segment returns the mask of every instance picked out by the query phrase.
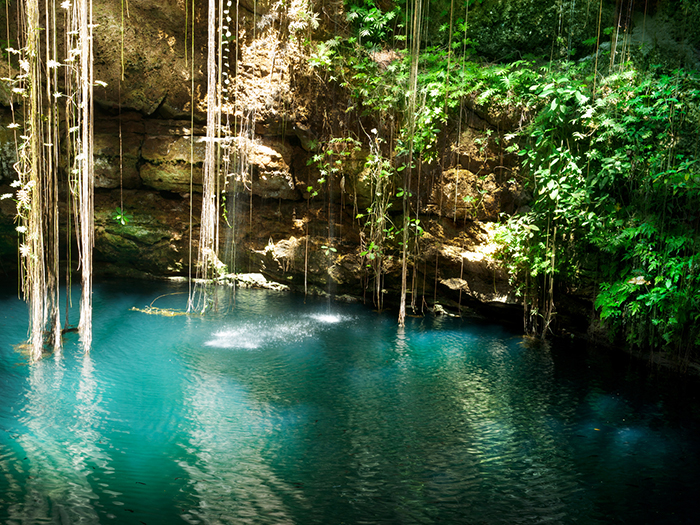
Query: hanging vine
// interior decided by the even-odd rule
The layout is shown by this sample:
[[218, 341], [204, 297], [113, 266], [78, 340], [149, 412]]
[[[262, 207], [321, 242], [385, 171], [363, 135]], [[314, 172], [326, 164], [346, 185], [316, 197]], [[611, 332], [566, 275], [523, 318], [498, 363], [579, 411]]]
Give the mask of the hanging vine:
[[[94, 242], [94, 191], [92, 146], [93, 126], [92, 103], [92, 4], [87, 0], [60, 4], [65, 10], [66, 56], [59, 62], [57, 41], [58, 29], [56, 0], [45, 0], [42, 25], [38, 0], [26, 0], [19, 5], [21, 50], [9, 50], [19, 56], [20, 73], [14, 81], [13, 93], [20, 95], [24, 127], [17, 153], [17, 220], [19, 224], [22, 290], [30, 310], [29, 340], [32, 360], [40, 359], [45, 345], [49, 344], [57, 351], [61, 346], [59, 254], [59, 200], [60, 132], [59, 98], [66, 99], [66, 121], [70, 138], [68, 146], [69, 184], [74, 200], [72, 208], [78, 219], [76, 226], [79, 242], [82, 293], [79, 330], [85, 349], [89, 350], [92, 339], [92, 249]], [[65, 69], [63, 92], [59, 82], [59, 68]]]
[[[24, 129], [21, 139], [18, 161], [15, 167], [19, 175], [17, 196], [18, 228], [20, 235], [21, 275], [24, 298], [28, 302], [30, 314], [29, 339], [31, 360], [41, 358], [44, 344], [44, 334], [50, 314], [55, 314], [53, 303], [58, 299], [57, 276], [47, 277], [47, 259], [55, 251], [46, 244], [50, 220], [44, 220], [47, 204], [52, 204], [54, 182], [46, 179], [52, 175], [47, 172], [47, 159], [44, 153], [44, 143], [50, 143], [50, 138], [46, 136], [42, 110], [42, 71], [40, 66], [41, 34], [38, 0], [28, 0], [20, 6], [25, 24], [21, 29], [24, 40], [23, 47], [19, 50], [21, 71], [14, 92], [22, 96]], [[60, 319], [55, 315], [51, 320], [54, 336], [54, 344], [60, 344]]]
[[[196, 267], [198, 279], [193, 293], [190, 297], [189, 308], [205, 312], [209, 306], [211, 281], [225, 273], [226, 268], [219, 258], [220, 200], [221, 191], [219, 174], [221, 169], [222, 119], [222, 109], [223, 103], [222, 82], [224, 18], [228, 17], [226, 25], [231, 18], [224, 11], [223, 1], [210, 0], [208, 4], [207, 33], [207, 94], [206, 98], [207, 116], [203, 173], [202, 203], [198, 252]], [[227, 2], [226, 11], [230, 10], [231, 3]], [[230, 35], [227, 26], [226, 33]]]
[[406, 113], [407, 121], [406, 125], [408, 141], [408, 155], [407, 168], [404, 172], [404, 191], [402, 195], [403, 213], [403, 228], [401, 286], [400, 302], [398, 319], [398, 323], [401, 327], [405, 325], [408, 264], [408, 252], [410, 217], [410, 199], [411, 177], [414, 166], [414, 140], [416, 124], [416, 114], [418, 83], [418, 71], [420, 44], [422, 25], [422, 0], [414, 0], [411, 25], [410, 54], [411, 63], [409, 81], [408, 103]]
[[92, 269], [94, 238], [94, 171], [93, 148], [93, 47], [92, 0], [82, 0], [74, 3], [73, 23], [77, 30], [78, 39], [76, 47], [80, 60], [77, 75], [79, 82], [77, 105], [80, 140], [75, 163], [77, 174], [76, 208], [78, 212], [78, 240], [82, 290], [78, 330], [86, 350], [90, 348], [92, 340]]

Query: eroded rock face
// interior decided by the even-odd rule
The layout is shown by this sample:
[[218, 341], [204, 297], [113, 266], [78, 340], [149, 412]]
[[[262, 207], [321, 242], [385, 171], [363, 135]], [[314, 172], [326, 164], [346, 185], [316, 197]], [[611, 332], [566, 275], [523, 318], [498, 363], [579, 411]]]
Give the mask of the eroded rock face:
[[[18, 243], [18, 236], [15, 230], [14, 218], [16, 214], [16, 208], [14, 202], [10, 198], [0, 200], [0, 275], [4, 275], [5, 278], [9, 278], [11, 274], [15, 275], [17, 271], [16, 267]], [[0, 183], [0, 196], [9, 194], [14, 195], [14, 189], [8, 185]]]
[[128, 189], [138, 188], [141, 184], [139, 173], [139, 166], [141, 158], [141, 149], [146, 132], [143, 120], [139, 114], [130, 111], [119, 117], [101, 116], [96, 123], [94, 135], [95, 188], [113, 189], [121, 187]]
[[[323, 178], [311, 157], [322, 152], [322, 137], [363, 135], [347, 128], [344, 103], [348, 96], [324, 81], [308, 67], [300, 35], [281, 34], [270, 21], [280, 21], [282, 2], [241, 3], [237, 58], [227, 50], [223, 67], [228, 74], [237, 71], [237, 81], [226, 84], [225, 101], [229, 135], [220, 138], [230, 163], [219, 179], [221, 189], [235, 187], [235, 193], [222, 194], [228, 208], [222, 210], [220, 236], [222, 259], [229, 271], [257, 272], [297, 290], [353, 294], [371, 301], [373, 289], [387, 297], [399, 297], [401, 258], [400, 235], [386, 241], [383, 251], [381, 282], [376, 283], [367, 252], [369, 230], [367, 209], [372, 207], [377, 185], [366, 162], [370, 151], [366, 145], [343, 156], [337, 171]], [[205, 83], [206, 3], [195, 3], [193, 34], [191, 11], [185, 29], [185, 7], [192, 4], [166, 0], [157, 5], [145, 0], [129, 0], [129, 17], [124, 19], [124, 46], [122, 47], [121, 2], [109, 0], [95, 4], [95, 77], [108, 85], [96, 88], [95, 149], [95, 262], [112, 272], [163, 275], [187, 275], [191, 252], [196, 257], [199, 235], [203, 165], [206, 147], [206, 87]], [[410, 293], [420, 304], [437, 296], [443, 301], [515, 302], [507, 277], [494, 257], [493, 222], [518, 208], [524, 201], [521, 189], [511, 180], [518, 161], [504, 153], [504, 132], [523, 118], [521, 114], [499, 113], [471, 99], [459, 134], [443, 136], [441, 162], [423, 165], [411, 188], [425, 232], [409, 255]], [[16, 261], [15, 210], [11, 199], [0, 202], [0, 258]], [[0, 126], [0, 193], [13, 192], [14, 133]], [[386, 227], [401, 228], [401, 199], [393, 196]], [[130, 217], [125, 225], [115, 217], [117, 207]], [[9, 103], [9, 95], [0, 90], [0, 105]], [[3, 124], [9, 124], [9, 111], [3, 110]], [[343, 10], [342, 3], [332, 2], [333, 9]]]
[[438, 209], [443, 216], [448, 217], [456, 221], [474, 220], [494, 222], [498, 221], [501, 214], [513, 214], [524, 202], [522, 191], [514, 182], [498, 182], [495, 174], [489, 172], [479, 177], [468, 170], [454, 168], [443, 172], [441, 183], [434, 186], [429, 205]]
[[[206, 129], [196, 124], [192, 136], [190, 121], [176, 120], [149, 119], [131, 111], [119, 117], [101, 115], [96, 125], [95, 136], [95, 186], [99, 189], [112, 189], [119, 188], [134, 189], [143, 186], [154, 190], [181, 193], [189, 193], [191, 181], [193, 191], [202, 192], [202, 170], [206, 146]], [[262, 137], [254, 138], [232, 137], [225, 143], [230, 145], [231, 156], [245, 161], [232, 163], [229, 176], [236, 176], [239, 181], [261, 198], [296, 200], [302, 198], [292, 171], [292, 165], [296, 158], [305, 158], [306, 155], [300, 147], [289, 144], [284, 137]], [[14, 149], [9, 147], [14, 143], [7, 139], [2, 143], [9, 152], [5, 164], [11, 165]]]
[[[126, 273], [133, 271], [154, 275], [179, 275], [187, 269], [189, 250], [189, 226], [190, 222], [189, 201], [185, 199], [163, 199], [155, 190], [132, 190], [101, 192], [96, 195], [95, 234], [95, 260], [111, 264], [110, 269], [114, 272], [114, 267], [126, 269]], [[125, 225], [114, 218], [114, 211], [118, 205], [130, 217]], [[195, 226], [198, 220], [193, 216], [193, 235], [200, 235]], [[194, 204], [201, 206], [201, 197]]]
[[244, 159], [244, 170], [239, 178], [252, 193], [263, 198], [294, 200], [300, 199], [300, 193], [296, 188], [296, 182], [290, 169], [295, 150], [281, 138], [268, 138], [252, 139], [237, 137], [232, 142], [234, 151]]
[[144, 140], [141, 148], [140, 177], [143, 184], [151, 189], [185, 193], [190, 191], [192, 183], [193, 191], [202, 192], [202, 167], [205, 153], [204, 130], [199, 126], [195, 126], [193, 135], [190, 121], [165, 121], [149, 119], [146, 123]]
[[[175, 0], [163, 0], [156, 3], [146, 0], [129, 0], [128, 13], [122, 12], [123, 4], [118, 1], [102, 1], [93, 3], [94, 23], [99, 25], [95, 31], [94, 66], [94, 77], [106, 83], [106, 87], [95, 89], [95, 98], [98, 104], [105, 108], [116, 108], [131, 109], [147, 116], [163, 113], [170, 117], [188, 118], [192, 104], [191, 86], [193, 74], [195, 89], [194, 98], [196, 111], [202, 111], [206, 89], [202, 89], [204, 74], [201, 65], [206, 63], [206, 3], [194, 2], [194, 27], [192, 27], [192, 3]], [[194, 41], [194, 56], [192, 56], [192, 41]], [[189, 20], [187, 27], [184, 20]]]

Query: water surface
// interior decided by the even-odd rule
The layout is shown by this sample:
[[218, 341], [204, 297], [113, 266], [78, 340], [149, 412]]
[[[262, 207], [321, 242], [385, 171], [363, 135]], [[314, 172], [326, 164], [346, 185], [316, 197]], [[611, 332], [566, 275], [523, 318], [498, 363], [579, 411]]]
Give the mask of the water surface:
[[697, 384], [652, 373], [631, 361], [561, 344], [549, 349], [525, 344], [521, 336], [495, 324], [448, 318], [409, 318], [405, 331], [397, 329], [394, 315], [378, 315], [362, 305], [334, 304], [272, 292], [239, 289], [233, 306], [206, 316], [162, 317], [129, 310], [133, 306], [142, 308], [161, 295], [154, 306], [184, 308], [186, 287], [121, 281], [96, 285], [94, 301], [94, 341], [91, 353], [83, 353], [76, 334], [66, 334], [64, 351], [33, 364], [14, 346], [26, 339], [27, 309], [12, 290], [0, 293], [0, 518], [3, 523], [285, 524], [434, 523], [689, 523], [696, 513], [700, 451]]

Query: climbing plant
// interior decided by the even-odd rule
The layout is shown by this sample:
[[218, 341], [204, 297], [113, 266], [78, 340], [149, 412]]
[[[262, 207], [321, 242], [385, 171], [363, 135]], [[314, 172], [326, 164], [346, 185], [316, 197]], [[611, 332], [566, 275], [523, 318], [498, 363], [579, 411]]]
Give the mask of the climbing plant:
[[[43, 73], [40, 63], [43, 52], [50, 53], [49, 46], [42, 48], [39, 6], [37, 0], [29, 0], [20, 5], [26, 18], [26, 26], [22, 36], [24, 45], [18, 52], [21, 72], [13, 91], [23, 99], [24, 129], [18, 150], [19, 156], [16, 168], [18, 173], [17, 208], [19, 225], [22, 285], [24, 296], [29, 305], [30, 315], [29, 339], [31, 346], [31, 358], [35, 360], [41, 358], [44, 342], [44, 331], [49, 323], [53, 347], [60, 348], [60, 318], [58, 314], [58, 290], [57, 251], [58, 247], [57, 222], [56, 168], [52, 149], [47, 150], [43, 144], [53, 144], [53, 121], [45, 122], [43, 108], [44, 94], [42, 88], [44, 82]], [[50, 55], [54, 63], [56, 57]]]
[[378, 135], [377, 129], [373, 128], [369, 134], [370, 153], [367, 157], [365, 166], [370, 184], [371, 203], [362, 213], [358, 213], [356, 218], [364, 221], [364, 236], [361, 243], [362, 251], [360, 255], [366, 259], [367, 265], [372, 271], [374, 283], [373, 289], [374, 303], [380, 311], [383, 307], [382, 281], [384, 269], [385, 259], [390, 256], [388, 244], [394, 240], [397, 232], [389, 213], [394, 193], [394, 185], [395, 173], [390, 161], [383, 156], [381, 149], [382, 140]]

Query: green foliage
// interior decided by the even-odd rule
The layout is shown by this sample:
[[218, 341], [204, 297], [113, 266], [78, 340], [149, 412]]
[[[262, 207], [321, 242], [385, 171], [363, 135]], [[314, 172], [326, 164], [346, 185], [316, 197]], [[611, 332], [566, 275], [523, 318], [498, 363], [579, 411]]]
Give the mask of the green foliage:
[[601, 286], [595, 302], [601, 316], [618, 333], [624, 334], [629, 344], [646, 348], [663, 347], [678, 354], [700, 344], [700, 273], [698, 269], [700, 209], [700, 173], [698, 161], [700, 138], [700, 75], [677, 69], [671, 76], [652, 70], [643, 74], [631, 68], [604, 78], [596, 98], [590, 94], [585, 64], [575, 69], [569, 64], [557, 71], [551, 70], [530, 89], [538, 101], [539, 112], [528, 130], [528, 141], [521, 151], [528, 174], [527, 184], [533, 195], [530, 212], [507, 220], [500, 233], [509, 267], [518, 280], [538, 289], [533, 294], [542, 296], [543, 276], [555, 277], [571, 288], [597, 279]]
[[116, 207], [112, 215], [112, 219], [123, 226], [127, 225], [133, 217], [131, 214], [126, 213], [126, 211], [119, 207]]
[[314, 165], [318, 168], [320, 176], [317, 180], [318, 186], [307, 186], [307, 192], [312, 198], [318, 195], [321, 186], [326, 183], [334, 176], [342, 176], [343, 167], [343, 163], [345, 159], [360, 149], [360, 142], [354, 139], [349, 137], [347, 138], [332, 138], [325, 144], [325, 149], [318, 153], [308, 160], [307, 165]]
[[432, 47], [424, 50], [419, 57], [418, 88], [417, 99], [419, 105], [411, 116], [415, 119], [411, 127], [408, 111], [410, 92], [408, 88], [410, 58], [405, 51], [379, 53], [356, 49], [334, 63], [333, 73], [350, 92], [355, 104], [351, 109], [357, 109], [362, 116], [386, 117], [400, 121], [401, 126], [398, 130], [396, 156], [401, 159], [412, 146], [414, 154], [428, 161], [437, 157], [436, 147], [438, 138], [443, 131], [450, 116], [457, 114], [465, 96], [477, 94], [477, 103], [505, 111], [514, 106], [521, 106], [526, 109], [530, 97], [528, 88], [537, 76], [531, 61], [517, 61], [507, 65], [483, 66], [471, 61], [466, 56], [454, 57], [443, 47]]
[[[441, 158], [437, 146], [450, 121], [459, 115], [467, 97], [483, 113], [515, 115], [528, 125], [505, 136], [510, 152], [519, 150], [523, 167], [521, 182], [532, 195], [529, 210], [503, 222], [498, 235], [503, 245], [502, 256], [525, 301], [531, 331], [544, 335], [556, 317], [555, 296], [561, 291], [594, 291], [602, 320], [634, 346], [660, 347], [680, 354], [700, 345], [700, 279], [698, 265], [700, 218], [700, 80], [695, 72], [649, 65], [649, 54], [639, 70], [632, 64], [609, 60], [609, 47], [594, 48], [617, 36], [610, 26], [613, 3], [604, 2], [598, 27], [598, 10], [574, 0], [479, 0], [458, 6], [444, 0], [430, 3], [423, 21], [427, 29], [417, 57], [396, 46], [403, 38], [406, 3], [396, 8], [366, 0], [350, 4], [348, 11], [354, 36], [317, 44], [310, 65], [329, 74], [351, 93], [350, 111], [376, 126], [368, 140], [371, 152], [365, 167], [372, 183], [373, 203], [357, 217], [366, 222], [362, 253], [379, 281], [383, 261], [403, 242], [403, 227], [420, 234], [420, 221], [409, 217], [410, 203], [403, 211], [402, 226], [390, 215], [392, 199], [410, 200], [400, 186], [406, 187], [406, 173]], [[546, 57], [546, 63], [532, 55], [507, 63], [483, 64], [474, 52], [502, 60], [514, 49]], [[322, 182], [329, 176], [337, 159], [325, 153], [317, 156]], [[696, 4], [675, 0], [679, 12], [694, 13]], [[417, 90], [411, 88], [417, 65]]]
[[333, 60], [336, 55], [336, 51], [340, 41], [338, 37], [326, 41], [313, 44], [314, 48], [309, 54], [309, 65], [315, 69], [327, 70], [331, 68]]
[[596, 304], [601, 310], [601, 317], [625, 333], [629, 343], [643, 347], [665, 347], [680, 353], [700, 344], [700, 273], [698, 267], [700, 248], [700, 171], [697, 158], [700, 138], [700, 75], [679, 70], [672, 75], [649, 75], [637, 79], [636, 85], [617, 102], [618, 113], [607, 118], [601, 126], [609, 138], [608, 156], [600, 161], [602, 175], [597, 181], [616, 202], [608, 211], [608, 239], [598, 238], [592, 239], [605, 255], [608, 262]]
[[[504, 224], [498, 236], [506, 248], [506, 259], [511, 275], [518, 281], [532, 288], [522, 292], [528, 295], [541, 297], [547, 280], [556, 278], [574, 282], [579, 276], [581, 263], [585, 260], [586, 254], [579, 241], [600, 228], [598, 217], [590, 207], [591, 197], [586, 178], [585, 136], [586, 126], [584, 116], [590, 112], [590, 100], [583, 67], [575, 68], [570, 64], [564, 64], [561, 71], [542, 70], [540, 78], [528, 88], [529, 94], [522, 96], [523, 103], [539, 112], [526, 133], [526, 141], [520, 153], [527, 176], [525, 186], [532, 194], [531, 210], [526, 214], [513, 217]], [[551, 301], [553, 297], [546, 296], [545, 301]]]
[[[595, 43], [599, 3], [579, 0], [486, 0], [470, 8], [468, 37], [477, 42], [476, 51], [482, 55], [498, 61], [518, 59], [527, 56], [552, 56], [556, 59], [582, 57], [590, 51], [591, 40]], [[614, 4], [606, 1], [603, 5], [603, 20], [612, 20]], [[584, 44], [588, 39], [588, 45]]]
[[403, 25], [395, 23], [399, 17], [400, 11], [398, 5], [388, 11], [384, 12], [377, 6], [373, 0], [364, 0], [362, 3], [350, 5], [347, 18], [353, 25], [356, 31], [358, 43], [363, 46], [369, 48], [381, 47], [385, 44], [389, 43], [389, 38], [397, 28], [400, 29]]
[[321, 248], [326, 256], [330, 256], [332, 252], [333, 253], [337, 253], [337, 249], [335, 247], [326, 245], [322, 245]]

